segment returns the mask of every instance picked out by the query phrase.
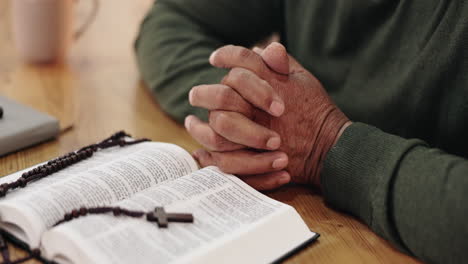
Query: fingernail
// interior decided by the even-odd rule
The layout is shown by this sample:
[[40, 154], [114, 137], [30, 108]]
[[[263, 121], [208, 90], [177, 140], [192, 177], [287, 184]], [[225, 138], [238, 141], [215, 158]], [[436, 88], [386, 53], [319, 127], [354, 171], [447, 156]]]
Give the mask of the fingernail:
[[291, 178], [290, 180], [290, 175], [287, 173], [283, 173], [280, 177], [279, 175], [278, 181], [280, 185], [282, 185], [290, 182]]
[[189, 93], [189, 102], [192, 106], [193, 102], [193, 88], [192, 88]]
[[209, 58], [209, 60], [210, 64], [214, 65], [214, 59], [215, 55], [218, 51], [219, 50], [214, 50], [216, 51], [212, 52]]
[[258, 47], [254, 47], [252, 50], [256, 53], [260, 55], [261, 55], [262, 51], [263, 51], [263, 49]]
[[284, 157], [280, 157], [282, 158], [279, 158], [273, 161], [272, 166], [275, 169], [279, 169], [284, 168], [286, 167], [288, 163], [288, 159]]
[[281, 141], [279, 137], [273, 137], [268, 140], [266, 145], [269, 149], [273, 150], [279, 148], [280, 146]]
[[278, 117], [282, 115], [285, 109], [285, 107], [283, 103], [279, 101], [275, 100], [274, 100], [270, 106], [270, 113]]
[[188, 130], [189, 130], [192, 120], [192, 115], [191, 117], [190, 115], [186, 117], [184, 123], [185, 128]]

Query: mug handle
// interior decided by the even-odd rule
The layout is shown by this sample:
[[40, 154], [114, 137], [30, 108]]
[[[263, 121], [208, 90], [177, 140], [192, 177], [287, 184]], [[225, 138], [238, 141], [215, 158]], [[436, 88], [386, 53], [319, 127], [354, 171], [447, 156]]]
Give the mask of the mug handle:
[[[75, 41], [79, 39], [86, 31], [91, 24], [95, 19], [99, 8], [99, 0], [92, 0], [93, 4], [93, 5], [92, 9], [90, 13], [83, 24], [78, 28], [73, 37]], [[80, 0], [74, 0], [77, 2]]]

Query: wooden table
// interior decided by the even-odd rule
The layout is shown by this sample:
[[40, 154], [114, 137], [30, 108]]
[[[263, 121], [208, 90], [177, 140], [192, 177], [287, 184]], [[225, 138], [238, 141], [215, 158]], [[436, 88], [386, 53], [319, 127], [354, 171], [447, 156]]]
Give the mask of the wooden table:
[[[145, 87], [141, 84], [134, 57], [132, 45], [142, 18], [153, 2], [149, 0], [101, 0], [101, 6], [96, 20], [82, 38], [72, 48], [67, 63], [47, 65], [25, 65], [16, 57], [11, 38], [10, 25], [10, 0], [0, 0], [0, 93], [37, 109], [51, 114], [59, 118], [63, 129], [72, 126], [72, 129], [66, 130], [54, 141], [42, 144], [9, 156], [0, 158], [0, 177], [65, 153], [84, 145], [99, 140], [118, 130], [123, 129], [137, 137], [148, 137], [154, 140], [175, 143], [190, 151], [198, 147], [181, 126], [169, 118], [162, 112]], [[300, 186], [288, 186], [267, 194], [272, 197], [295, 207], [312, 230], [318, 232], [322, 235], [318, 241], [288, 260], [288, 263], [418, 263], [417, 261], [396, 251], [393, 247], [370, 231], [368, 227], [351, 217], [333, 210], [324, 205], [323, 198], [309, 188]], [[88, 8], [86, 1], [82, 0], [77, 12], [78, 23]], [[14, 257], [24, 256], [24, 252], [16, 248], [12, 250]], [[34, 260], [28, 263], [39, 263]]]

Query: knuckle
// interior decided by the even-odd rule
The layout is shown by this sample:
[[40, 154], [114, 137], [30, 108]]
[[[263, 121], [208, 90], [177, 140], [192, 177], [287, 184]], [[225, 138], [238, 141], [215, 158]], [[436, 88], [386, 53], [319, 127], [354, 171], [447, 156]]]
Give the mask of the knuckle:
[[244, 60], [245, 59], [251, 58], [250, 57], [252, 53], [252, 51], [248, 49], [244, 48], [240, 48], [238, 52], [238, 56], [239, 58]]
[[251, 72], [245, 69], [241, 68], [233, 68], [230, 72], [228, 77], [226, 81], [230, 85], [238, 89], [240, 89], [244, 87], [242, 86], [249, 85], [252, 81], [252, 76]]
[[226, 86], [222, 86], [224, 87], [220, 87], [217, 91], [214, 100], [215, 98], [216, 106], [219, 108], [221, 108], [228, 105], [231, 99], [231, 88]]
[[217, 132], [223, 133], [230, 130], [231, 128], [231, 123], [229, 122], [229, 118], [227, 114], [221, 112], [217, 112], [211, 115], [210, 123]]
[[224, 141], [223, 138], [222, 138], [214, 132], [208, 135], [208, 143], [210, 148], [214, 150], [221, 150], [224, 145]]
[[246, 70], [242, 69], [238, 69], [237, 74], [237, 80], [240, 82], [245, 81], [249, 81], [250, 77], [251, 77], [250, 73]]
[[219, 167], [222, 171], [226, 171], [227, 167], [227, 164], [226, 159], [224, 159], [222, 154], [218, 153], [214, 153], [212, 154], [213, 160], [214, 165]]
[[243, 71], [239, 68], [235, 68], [231, 69], [226, 80], [229, 85], [234, 86], [239, 85], [240, 81], [242, 80], [241, 77], [241, 71]]

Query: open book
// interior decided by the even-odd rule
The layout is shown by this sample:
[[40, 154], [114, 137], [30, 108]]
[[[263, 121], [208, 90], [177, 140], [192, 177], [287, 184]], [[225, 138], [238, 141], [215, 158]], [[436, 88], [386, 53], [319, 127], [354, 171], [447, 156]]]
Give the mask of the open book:
[[[222, 173], [215, 166], [198, 170], [197, 164], [190, 154], [178, 146], [165, 143], [147, 142], [119, 148], [115, 147], [97, 152], [90, 158], [29, 185], [25, 188], [12, 191], [0, 201], [0, 228], [33, 248], [40, 248], [44, 259], [61, 263], [252, 263], [267, 263], [276, 261], [297, 248], [316, 239], [319, 235], [310, 231], [294, 208], [274, 200], [255, 190], [234, 176]], [[151, 211], [157, 206], [164, 206], [166, 211], [190, 213], [194, 214], [194, 223], [169, 223], [168, 228], [158, 228], [157, 224], [138, 219], [108, 215], [88, 215], [54, 227], [52, 225], [63, 218], [64, 214], [82, 206], [90, 207], [104, 205], [120, 206], [125, 209]], [[0, 178], [0, 183], [12, 181], [21, 176], [20, 172]]]

